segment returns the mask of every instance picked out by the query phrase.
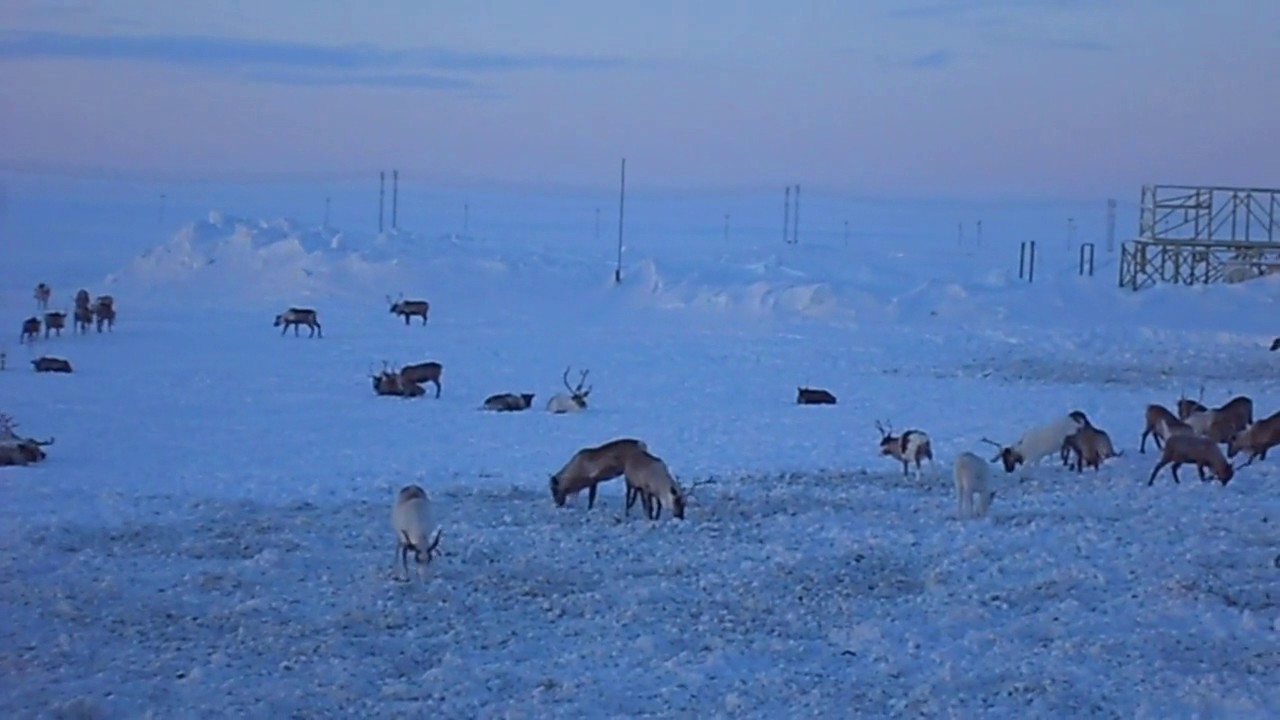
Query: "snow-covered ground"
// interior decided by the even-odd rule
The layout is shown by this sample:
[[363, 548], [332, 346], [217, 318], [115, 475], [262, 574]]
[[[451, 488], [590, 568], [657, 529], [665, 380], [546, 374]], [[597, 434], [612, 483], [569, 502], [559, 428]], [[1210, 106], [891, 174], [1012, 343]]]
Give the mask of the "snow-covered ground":
[[[1098, 276], [1078, 279], [1070, 252], [1046, 253], [1032, 286], [1016, 279], [1017, 245], [976, 249], [927, 238], [765, 244], [649, 239], [626, 249], [623, 285], [612, 284], [613, 256], [564, 242], [395, 234], [378, 237], [212, 212], [105, 277], [54, 279], [55, 306], [67, 305], [78, 284], [117, 297], [116, 331], [6, 345], [10, 369], [0, 374], [0, 410], [14, 415], [27, 435], [57, 437], [45, 464], [0, 470], [0, 712], [6, 717], [616, 717], [988, 716], [993, 717], [1276, 717], [1280, 711], [1280, 473], [1273, 458], [1242, 470], [1228, 486], [1147, 478], [1157, 456], [1137, 452], [1144, 404], [1200, 394], [1212, 405], [1248, 393], [1260, 418], [1280, 409], [1280, 355], [1265, 348], [1280, 328], [1280, 280], [1205, 288], [1115, 289], [1114, 257], [1100, 253]], [[1125, 455], [1081, 476], [1047, 462], [1026, 480], [992, 469], [999, 493], [987, 519], [957, 521], [949, 463], [964, 449], [990, 456], [984, 436], [1011, 443], [1023, 429], [1076, 407], [1109, 432]], [[685, 484], [699, 482], [684, 521], [624, 517], [621, 479], [603, 485], [596, 507], [552, 505], [547, 478], [577, 449], [623, 435], [643, 438]], [[397, 489], [413, 481], [430, 490], [444, 529], [443, 552], [428, 584], [395, 582], [389, 511]], [[877, 453], [876, 419], [929, 431], [939, 463], [917, 481]], [[369, 368], [429, 359], [444, 363], [442, 398], [375, 398]], [[590, 369], [590, 409], [556, 417], [541, 410], [568, 366]], [[325, 338], [281, 337], [272, 316], [292, 303], [318, 308]], [[33, 310], [29, 278], [7, 270], [1, 295], [11, 328]], [[430, 324], [405, 327], [383, 299], [400, 293], [432, 302]], [[487, 394], [536, 391], [535, 410], [507, 415], [477, 410]], [[70, 359], [73, 375], [35, 375], [25, 361], [45, 352]], [[825, 386], [840, 398], [834, 407], [795, 406], [797, 385]]]

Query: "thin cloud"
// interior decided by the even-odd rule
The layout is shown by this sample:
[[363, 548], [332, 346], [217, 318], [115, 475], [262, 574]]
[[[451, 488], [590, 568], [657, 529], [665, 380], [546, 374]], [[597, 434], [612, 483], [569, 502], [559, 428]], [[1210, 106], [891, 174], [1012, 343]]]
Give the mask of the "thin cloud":
[[201, 70], [268, 82], [323, 85], [361, 85], [448, 90], [475, 89], [476, 82], [449, 74], [537, 71], [569, 72], [619, 69], [632, 64], [619, 57], [470, 52], [439, 48], [392, 50], [366, 44], [322, 45], [209, 36], [173, 36], [151, 35], [118, 36], [86, 35], [51, 32], [0, 32], [0, 61], [39, 58], [146, 62]]
[[941, 49], [932, 52], [917, 56], [906, 61], [906, 66], [912, 69], [919, 70], [929, 70], [942, 69], [953, 65], [959, 56], [953, 51]]

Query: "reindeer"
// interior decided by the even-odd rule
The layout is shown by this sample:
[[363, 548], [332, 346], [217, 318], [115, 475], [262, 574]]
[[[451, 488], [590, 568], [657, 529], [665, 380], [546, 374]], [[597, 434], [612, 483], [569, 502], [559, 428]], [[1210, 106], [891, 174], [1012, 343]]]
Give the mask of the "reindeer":
[[1152, 486], [1157, 475], [1162, 468], [1172, 463], [1170, 471], [1176, 483], [1180, 483], [1177, 470], [1185, 463], [1195, 464], [1202, 483], [1206, 480], [1205, 469], [1209, 467], [1224, 486], [1232, 479], [1236, 469], [1227, 460], [1216, 442], [1209, 438], [1189, 433], [1178, 433], [1166, 438], [1160, 459], [1152, 471], [1147, 485]]
[[1066, 438], [1088, 423], [1087, 416], [1077, 410], [1050, 421], [1027, 430], [1013, 446], [1005, 446], [984, 437], [982, 441], [1001, 449], [991, 461], [1000, 460], [1007, 473], [1012, 473], [1022, 463], [1028, 468], [1056, 452], [1060, 452]]
[[[985, 516], [996, 495], [990, 486], [990, 470], [987, 462], [974, 453], [966, 451], [957, 456], [953, 468], [954, 481], [958, 504], [957, 515], [959, 519]], [[977, 505], [975, 510], [974, 500], [976, 496]]]
[[904, 477], [909, 474], [909, 463], [914, 462], [916, 467], [916, 477], [920, 477], [922, 473], [921, 462], [926, 459], [933, 461], [930, 438], [924, 431], [912, 429], [907, 430], [899, 436], [893, 436], [891, 422], [887, 427], [876, 420], [875, 425], [881, 436], [879, 441], [880, 455], [893, 457], [902, 463]]
[[1140, 439], [1140, 453], [1145, 453], [1145, 443], [1149, 435], [1152, 437], [1157, 449], [1161, 449], [1170, 436], [1176, 434], [1193, 433], [1191, 426], [1173, 414], [1169, 409], [1159, 404], [1149, 404], [1144, 411], [1145, 427]]
[[1228, 444], [1227, 457], [1233, 458], [1242, 451], [1249, 453], [1245, 465], [1251, 464], [1256, 459], [1265, 460], [1269, 449], [1280, 444], [1280, 412], [1276, 412], [1270, 416], [1251, 424], [1231, 437]]
[[579, 373], [579, 380], [576, 387], [570, 387], [568, 380], [568, 374], [571, 368], [567, 366], [562, 376], [562, 381], [568, 393], [557, 393], [548, 401], [546, 409], [552, 413], [557, 414], [583, 411], [587, 408], [587, 398], [592, 390], [592, 386], [583, 387], [590, 370], [584, 370]]
[[[430, 500], [425, 490], [418, 485], [412, 484], [403, 487], [398, 494], [391, 513], [391, 523], [397, 538], [397, 553], [406, 581], [410, 580], [408, 565], [408, 555], [412, 551], [419, 579], [425, 579], [428, 568], [441, 539], [442, 529], [437, 526], [434, 520]], [[427, 542], [433, 533], [435, 538]]]
[[0, 372], [6, 369], [7, 358], [7, 354], [4, 350], [0, 350]]
[[82, 334], [86, 333], [93, 322], [94, 318], [93, 310], [87, 306], [76, 306], [73, 311], [74, 324], [76, 331]]
[[90, 308], [90, 296], [87, 290], [82, 288], [77, 291], [74, 300], [74, 306], [77, 308]]
[[410, 324], [410, 318], [413, 316], [421, 316], [424, 327], [428, 322], [429, 302], [425, 300], [404, 300], [402, 292], [397, 300], [392, 300], [388, 294], [387, 300], [390, 305], [390, 313], [401, 315], [406, 326]]
[[629, 515], [629, 511], [637, 498], [641, 499], [647, 517], [652, 520], [659, 520], [664, 503], [670, 510], [672, 516], [677, 519], [683, 519], [686, 499], [664, 461], [644, 450], [625, 455], [623, 469], [627, 490], [624, 515]]
[[66, 359], [49, 356], [43, 356], [39, 358], [30, 360], [36, 372], [46, 372], [69, 373], [73, 372], [70, 364]]
[[20, 341], [20, 345], [24, 342], [34, 342], [38, 337], [40, 332], [41, 322], [38, 317], [32, 316], [23, 321], [21, 328]]
[[1280, 350], [1280, 337], [1276, 337], [1273, 341], [1270, 346], [1270, 351], [1275, 351]]
[[637, 452], [648, 451], [644, 442], [633, 438], [618, 438], [598, 446], [579, 449], [562, 468], [550, 477], [550, 492], [556, 506], [564, 506], [569, 495], [575, 495], [584, 489], [588, 490], [588, 510], [593, 507], [599, 484], [618, 477], [624, 474], [626, 457]]
[[1220, 407], [1194, 414], [1186, 419], [1187, 423], [1200, 434], [1204, 435], [1221, 444], [1227, 442], [1235, 435], [1253, 422], [1253, 402], [1248, 396], [1236, 396]]
[[409, 398], [425, 395], [425, 389], [417, 383], [405, 377], [402, 372], [389, 369], [388, 363], [383, 361], [383, 370], [379, 373], [370, 372], [373, 388], [376, 394], [380, 396], [397, 396]]
[[44, 336], [47, 340], [51, 331], [56, 331], [56, 335], [60, 337], [61, 333], [65, 326], [65, 320], [67, 313], [60, 311], [45, 312], [44, 319], [45, 329]]
[[35, 287], [33, 296], [37, 303], [38, 310], [47, 310], [50, 297], [51, 297], [51, 289], [49, 285], [44, 282], [40, 282]]
[[441, 363], [433, 361], [428, 361], [421, 363], [405, 366], [399, 371], [401, 377], [404, 381], [419, 384], [433, 383], [436, 389], [435, 397], [440, 398], [442, 389], [441, 378], [443, 367]]
[[1093, 467], [1097, 471], [1104, 460], [1123, 454], [1116, 452], [1109, 436], [1106, 432], [1089, 424], [1083, 426], [1064, 441], [1064, 452], [1075, 456], [1070, 461], [1071, 468], [1080, 473], [1086, 465]]
[[533, 393], [504, 393], [492, 395], [485, 399], [482, 409], [501, 412], [508, 411], [520, 411], [530, 408], [535, 394]]
[[95, 315], [96, 327], [97, 332], [101, 333], [105, 324], [109, 331], [113, 329], [114, 321], [116, 317], [116, 313], [112, 296], [108, 295], [98, 297], [93, 307], [93, 314]]
[[797, 404], [807, 405], [812, 404], [837, 404], [836, 396], [824, 389], [804, 387], [797, 387]]
[[308, 308], [291, 307], [283, 313], [276, 315], [273, 326], [278, 327], [283, 326], [281, 335], [285, 334], [290, 326], [294, 327], [296, 338], [298, 335], [300, 325], [307, 325], [310, 329], [310, 337], [323, 336], [316, 310]]
[[16, 432], [17, 425], [12, 416], [0, 412], [0, 466], [23, 466], [43, 461], [47, 456], [42, 448], [54, 444], [54, 438], [44, 441], [19, 436]]

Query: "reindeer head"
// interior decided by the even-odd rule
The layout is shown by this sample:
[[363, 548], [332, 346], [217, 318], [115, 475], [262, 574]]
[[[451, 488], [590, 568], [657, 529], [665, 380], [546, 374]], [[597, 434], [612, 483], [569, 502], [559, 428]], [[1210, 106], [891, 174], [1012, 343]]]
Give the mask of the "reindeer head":
[[877, 420], [875, 423], [876, 427], [880, 434], [879, 444], [881, 455], [894, 455], [898, 449], [900, 444], [900, 438], [892, 434], [892, 427], [890, 422], [887, 427]]
[[536, 393], [521, 393], [520, 396], [524, 408], [528, 408], [532, 406], [532, 403]]
[[1075, 421], [1079, 427], [1091, 427], [1091, 423], [1088, 417], [1083, 411], [1073, 410], [1068, 415], [1071, 419]]
[[400, 293], [398, 299], [393, 300], [389, 295], [385, 296], [390, 307], [389, 311], [392, 315], [399, 311], [403, 297], [403, 293]]
[[567, 493], [560, 490], [560, 484], [558, 473], [549, 476], [550, 480], [549, 485], [550, 491], [556, 506], [560, 507], [565, 505], [567, 498]]
[[593, 387], [587, 386], [584, 391], [584, 384], [590, 369], [579, 372], [579, 380], [576, 387], [569, 385], [568, 378], [568, 374], [571, 368], [567, 366], [562, 376], [562, 381], [565, 387], [570, 393], [572, 401], [581, 409], [585, 409], [588, 406], [586, 400]]
[[1012, 473], [1016, 469], [1018, 465], [1025, 462], [1025, 458], [1015, 449], [1008, 447], [984, 437], [982, 441], [992, 445], [1000, 449], [998, 453], [990, 459], [991, 462], [1000, 461], [1007, 473]]

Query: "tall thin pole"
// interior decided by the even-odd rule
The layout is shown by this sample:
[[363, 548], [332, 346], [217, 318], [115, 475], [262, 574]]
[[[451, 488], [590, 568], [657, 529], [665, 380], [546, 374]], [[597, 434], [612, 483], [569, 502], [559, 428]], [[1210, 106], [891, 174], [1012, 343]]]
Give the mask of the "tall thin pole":
[[392, 173], [393, 184], [392, 193], [392, 208], [391, 225], [393, 230], [398, 228], [397, 216], [398, 198], [398, 170], [393, 170]]
[[379, 207], [378, 220], [378, 230], [380, 234], [384, 228], [383, 222], [384, 220], [384, 206], [385, 184], [385, 171], [380, 171]]
[[330, 210], [331, 198], [326, 195], [325, 200], [324, 219], [323, 226], [326, 231], [329, 227], [330, 221]]
[[784, 244], [789, 244], [789, 237], [790, 209], [791, 205], [790, 194], [791, 186], [787, 185], [785, 190], [784, 197], [784, 223], [783, 234]]
[[844, 219], [844, 246], [848, 248], [849, 240], [849, 221]]
[[792, 224], [792, 244], [798, 244], [798, 228], [799, 218], [800, 196], [800, 186], [798, 183], [795, 187], [795, 205], [794, 216]]
[[626, 175], [625, 170], [626, 162], [624, 157], [621, 164], [621, 181], [619, 211], [619, 228], [617, 250], [617, 264], [615, 272], [615, 283], [620, 285], [622, 277], [621, 273], [622, 263], [623, 235], [623, 227], [625, 192], [625, 179]]
[[1117, 203], [1115, 199], [1108, 199], [1107, 204], [1107, 220], [1106, 243], [1106, 249], [1108, 253], [1114, 252], [1115, 238], [1116, 212]]
[[982, 246], [982, 220], [976, 220], [976, 244], [979, 248]]

